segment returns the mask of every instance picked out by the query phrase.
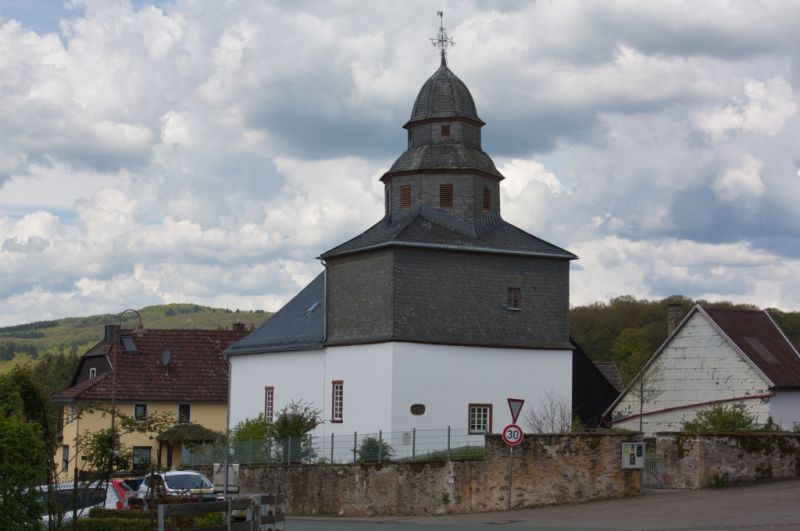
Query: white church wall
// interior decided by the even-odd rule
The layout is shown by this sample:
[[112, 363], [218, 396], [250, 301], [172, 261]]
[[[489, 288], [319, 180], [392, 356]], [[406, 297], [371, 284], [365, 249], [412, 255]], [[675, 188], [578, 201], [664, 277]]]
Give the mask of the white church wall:
[[265, 409], [265, 386], [274, 386], [274, 414], [294, 400], [301, 399], [319, 408], [324, 402], [323, 386], [324, 364], [323, 349], [249, 355], [231, 356], [231, 377], [230, 422], [231, 428], [243, 420], [256, 417]]
[[[663, 350], [656, 361], [649, 368], [646, 376], [644, 412], [661, 412], [646, 416], [643, 426], [645, 433], [677, 430], [683, 421], [695, 418], [695, 408], [680, 410], [671, 408], [687, 408], [693, 404], [700, 404], [769, 393], [768, 385], [751, 366], [725, 339], [700, 312], [695, 312]], [[639, 414], [639, 397], [637, 392], [628, 392], [613, 410], [612, 418], [618, 419]], [[760, 423], [765, 423], [769, 414], [769, 404], [760, 400], [747, 400], [748, 407]], [[638, 430], [639, 418], [622, 421], [614, 420], [614, 426]]]
[[[376, 433], [380, 430], [389, 431], [391, 420], [390, 404], [392, 389], [392, 343], [378, 343], [374, 344], [331, 347], [326, 348], [325, 377], [319, 384], [324, 384], [323, 425], [319, 427], [315, 435], [366, 433]], [[332, 422], [332, 383], [335, 379], [342, 381], [344, 390], [342, 422]]]
[[[535, 406], [549, 393], [564, 398], [571, 406], [572, 364], [572, 351], [448, 346], [412, 343], [394, 343], [392, 414], [392, 431], [404, 431], [412, 429], [445, 429], [449, 424], [453, 429], [464, 430], [468, 429], [468, 405], [472, 404], [492, 404], [492, 431], [498, 434], [511, 420], [506, 398], [512, 397], [527, 400], [518, 422], [522, 424], [526, 412]], [[410, 414], [412, 404], [424, 404], [426, 413], [419, 416]]]

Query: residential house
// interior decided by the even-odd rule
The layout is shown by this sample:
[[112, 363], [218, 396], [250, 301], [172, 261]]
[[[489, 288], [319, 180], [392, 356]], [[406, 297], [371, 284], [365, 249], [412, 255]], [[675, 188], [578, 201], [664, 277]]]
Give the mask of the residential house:
[[[71, 480], [74, 468], [83, 469], [87, 457], [76, 454], [76, 435], [109, 428], [112, 398], [116, 397], [116, 409], [121, 414], [139, 418], [158, 412], [171, 412], [183, 424], [165, 433], [132, 433], [121, 438], [121, 443], [132, 450], [133, 466], [144, 470], [152, 464], [169, 468], [179, 465], [183, 441], [211, 438], [226, 431], [228, 377], [226, 363], [221, 353], [233, 343], [247, 336], [244, 324], [235, 324], [233, 330], [211, 330], [121, 329], [115, 325], [106, 326], [105, 338], [84, 354], [79, 363], [69, 387], [56, 395], [55, 400], [64, 403], [64, 425], [61, 448], [57, 452], [55, 458], [62, 480]], [[74, 412], [89, 406], [97, 407], [97, 411], [78, 415]], [[116, 358], [116, 385], [112, 367]]]
[[[569, 266], [576, 255], [517, 228], [502, 218], [500, 185], [504, 177], [481, 147], [482, 122], [467, 86], [451, 71], [443, 56], [440, 68], [422, 85], [407, 123], [407, 149], [381, 178], [385, 192], [385, 216], [363, 233], [320, 255], [325, 270], [260, 328], [225, 350], [232, 367], [231, 424], [264, 413], [269, 421], [292, 400], [303, 400], [322, 410], [325, 422], [316, 429], [315, 435], [391, 432], [452, 427], [473, 434], [497, 433], [512, 420], [506, 403], [509, 397], [525, 399], [525, 408], [536, 408], [547, 394], [558, 396], [571, 406], [573, 387], [573, 348], [569, 335]], [[592, 377], [603, 377], [592, 367]]]
[[684, 421], [693, 420], [700, 409], [719, 404], [725, 405], [742, 404], [756, 419], [757, 424], [766, 424], [770, 418], [784, 429], [791, 429], [800, 422], [800, 354], [766, 311], [704, 308], [696, 304], [681, 321], [675, 315], [676, 306], [670, 308], [672, 325], [669, 336], [609, 409], [613, 427], [638, 430], [641, 421], [643, 432], [648, 435], [661, 431], [679, 431]]

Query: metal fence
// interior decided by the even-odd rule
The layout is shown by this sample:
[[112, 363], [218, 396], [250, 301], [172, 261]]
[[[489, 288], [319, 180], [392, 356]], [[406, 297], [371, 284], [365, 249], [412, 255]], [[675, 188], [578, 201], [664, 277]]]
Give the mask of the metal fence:
[[[450, 459], [483, 459], [485, 449], [485, 436], [481, 434], [470, 434], [464, 429], [423, 430], [413, 429], [407, 431], [370, 433], [334, 434], [323, 436], [306, 436], [297, 438], [231, 441], [228, 462], [244, 465], [285, 465], [302, 464], [442, 461]], [[207, 444], [182, 448], [181, 462], [183, 466], [203, 466], [224, 462], [225, 444]]]

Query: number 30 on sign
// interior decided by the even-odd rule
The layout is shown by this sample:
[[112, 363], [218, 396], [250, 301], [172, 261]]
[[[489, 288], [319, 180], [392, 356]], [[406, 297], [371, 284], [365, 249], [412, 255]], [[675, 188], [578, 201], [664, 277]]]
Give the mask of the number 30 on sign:
[[505, 443], [510, 446], [514, 446], [519, 445], [522, 441], [524, 436], [522, 428], [516, 424], [509, 424], [503, 429], [502, 433], [502, 437]]

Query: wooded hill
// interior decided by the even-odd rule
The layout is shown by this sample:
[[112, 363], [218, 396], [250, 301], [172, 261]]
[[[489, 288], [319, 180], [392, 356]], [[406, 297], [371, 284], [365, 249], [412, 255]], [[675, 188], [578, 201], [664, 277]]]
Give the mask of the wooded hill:
[[[681, 304], [684, 316], [696, 302], [709, 308], [760, 309], [752, 305], [694, 300], [681, 296], [673, 296], [659, 300], [638, 299], [627, 295], [585, 306], [579, 306], [570, 310], [570, 323], [571, 335], [593, 361], [613, 361], [617, 363], [624, 382], [628, 382], [667, 337], [667, 307], [671, 304]], [[776, 309], [768, 309], [769, 313], [796, 347], [800, 348], [800, 312], [786, 312]]]
[[[108, 324], [119, 324], [119, 313], [67, 318], [48, 321], [42, 321], [0, 328], [0, 373], [5, 372], [18, 363], [46, 358], [55, 355], [81, 355], [103, 337], [104, 326]], [[145, 307], [139, 311], [145, 328], [178, 329], [217, 329], [230, 328], [234, 322], [243, 322], [251, 329], [258, 327], [273, 314], [262, 310], [245, 311], [214, 308], [192, 304], [170, 304]], [[139, 322], [134, 312], [129, 312], [124, 315], [123, 327], [134, 328]]]

